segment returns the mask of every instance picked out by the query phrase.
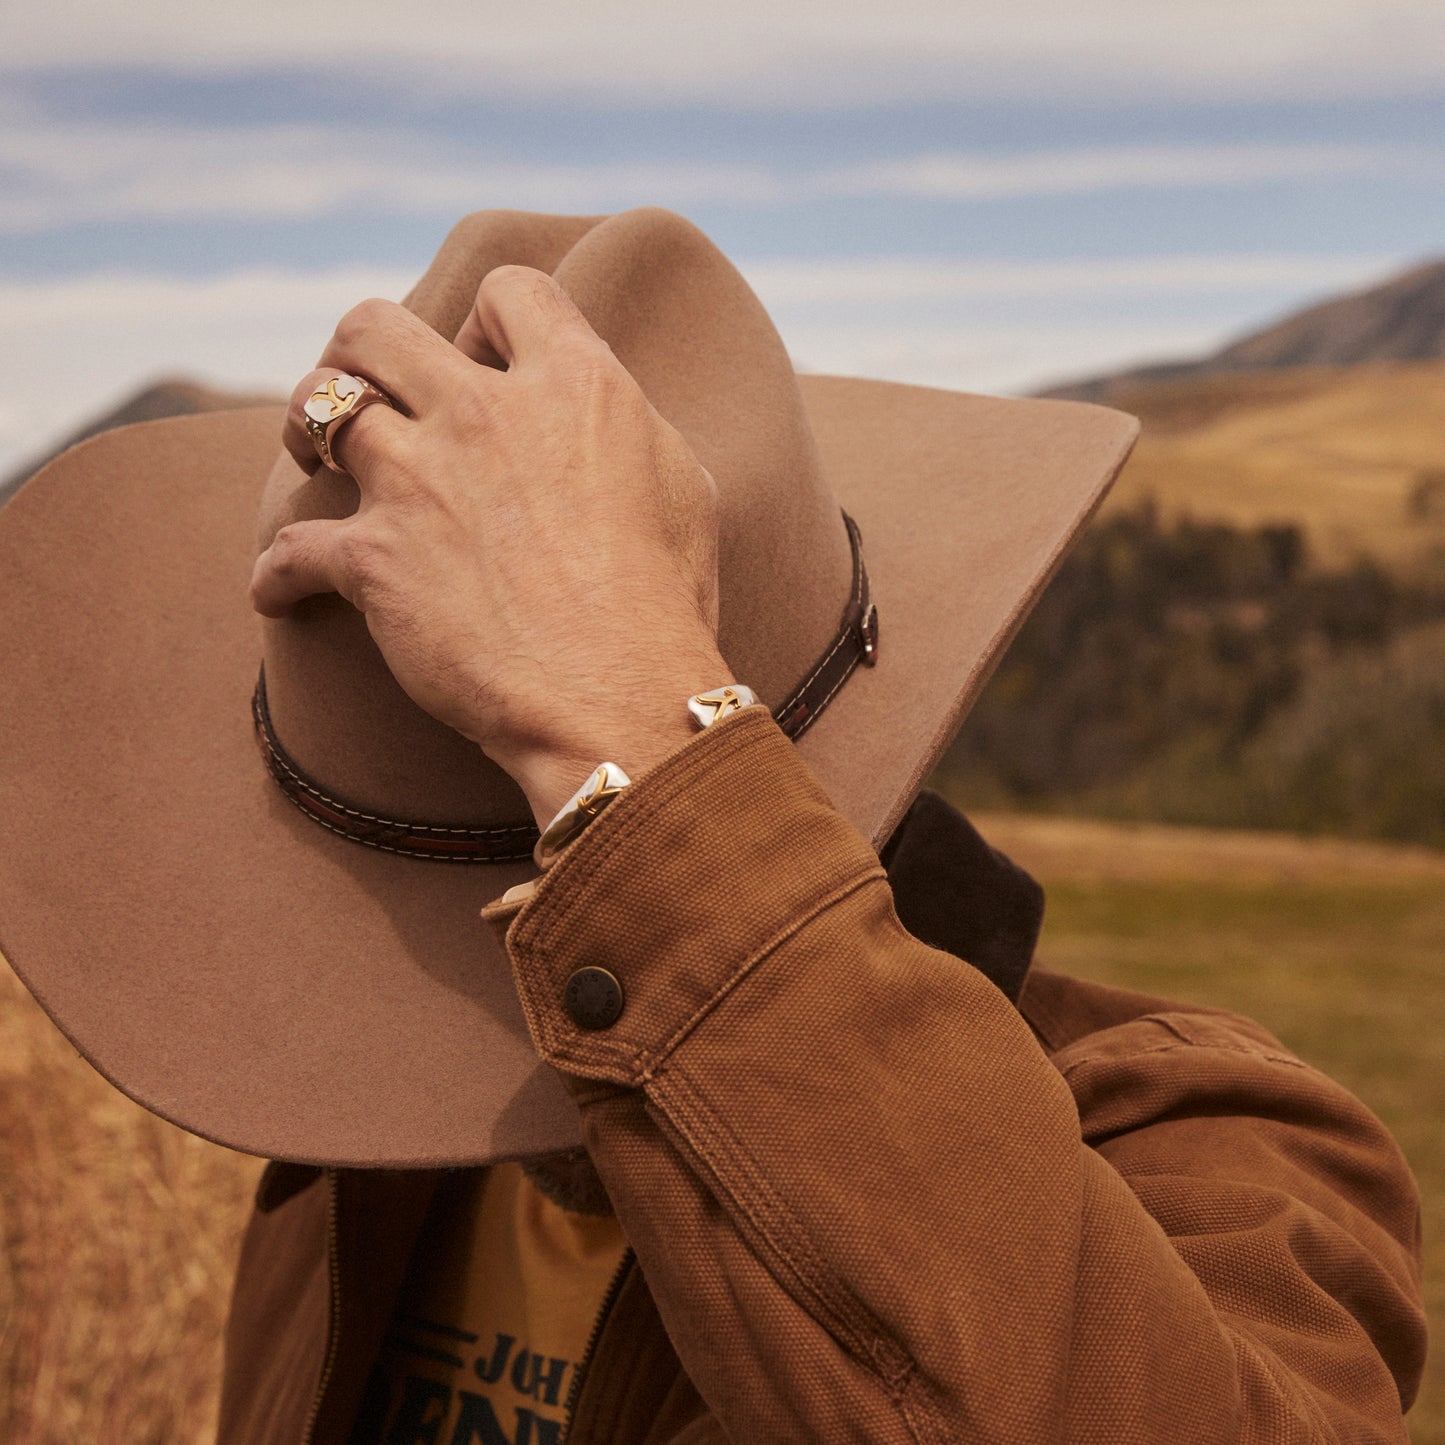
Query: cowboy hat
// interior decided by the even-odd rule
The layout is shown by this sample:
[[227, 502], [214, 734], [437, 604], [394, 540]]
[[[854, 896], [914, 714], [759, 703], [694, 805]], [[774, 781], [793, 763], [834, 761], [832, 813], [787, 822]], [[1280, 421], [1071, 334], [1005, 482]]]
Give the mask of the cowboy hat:
[[[287, 521], [354, 510], [354, 484], [323, 469], [308, 477], [278, 451], [279, 407], [144, 423], [87, 440], [44, 468], [0, 511], [0, 729], [0, 948], [58, 1026], [105, 1076], [142, 1105], [194, 1132], [255, 1155], [351, 1166], [465, 1165], [550, 1153], [580, 1142], [577, 1111], [531, 1046], [502, 947], [477, 912], [532, 873], [529, 812], [517, 788], [470, 744], [416, 708], [390, 677], [356, 612], [334, 595], [309, 600], [284, 620], [261, 622], [246, 603], [254, 555]], [[651, 209], [602, 219], [482, 213], [457, 227], [406, 304], [447, 337], [459, 330], [483, 274], [513, 261], [551, 271], [712, 473], [720, 494], [720, 647], [735, 675], [776, 708], [839, 646], [858, 654], [828, 699], [814, 692], [797, 748], [844, 814], [880, 847], [948, 743], [1014, 632], [1127, 455], [1137, 429], [1131, 418], [1084, 404], [987, 398], [857, 379], [796, 374], [766, 313], [726, 258], [689, 223]], [[876, 618], [867, 657], [848, 514], [856, 523]], [[446, 839], [483, 840], [465, 864], [429, 856]], [[266, 706], [252, 706], [263, 661]]]

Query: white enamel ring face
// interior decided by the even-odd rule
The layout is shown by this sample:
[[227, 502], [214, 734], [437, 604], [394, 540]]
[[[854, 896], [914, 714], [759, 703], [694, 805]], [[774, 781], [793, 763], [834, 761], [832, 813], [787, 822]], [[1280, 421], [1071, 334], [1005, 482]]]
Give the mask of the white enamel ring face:
[[347, 475], [346, 469], [337, 462], [331, 450], [336, 431], [372, 402], [391, 405], [390, 399], [371, 383], [346, 373], [339, 373], [322, 388], [313, 392], [303, 407], [306, 429], [321, 460], [328, 468], [342, 475]]
[[339, 374], [328, 383], [326, 387], [313, 393], [304, 405], [304, 412], [308, 419], [318, 427], [324, 427], [342, 417], [353, 408], [365, 389], [364, 384], [359, 378], [345, 374]]

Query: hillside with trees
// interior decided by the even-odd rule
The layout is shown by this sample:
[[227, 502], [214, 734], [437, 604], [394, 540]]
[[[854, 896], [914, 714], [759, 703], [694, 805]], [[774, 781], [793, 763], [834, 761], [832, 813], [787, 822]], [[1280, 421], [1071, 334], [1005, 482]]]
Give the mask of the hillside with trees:
[[1100, 518], [1079, 543], [1019, 634], [938, 771], [950, 792], [977, 807], [1003, 807], [1188, 823], [1341, 833], [1445, 847], [1445, 569], [1405, 576], [1365, 557], [1343, 568], [1317, 566], [1301, 528], [1288, 524], [1241, 528], [1219, 521], [1170, 520], [1148, 503]]

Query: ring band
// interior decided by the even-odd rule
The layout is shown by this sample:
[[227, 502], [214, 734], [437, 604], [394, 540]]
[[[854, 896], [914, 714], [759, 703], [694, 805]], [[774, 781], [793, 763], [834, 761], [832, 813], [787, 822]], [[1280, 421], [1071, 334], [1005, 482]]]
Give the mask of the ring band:
[[394, 406], [390, 398], [370, 381], [347, 373], [338, 373], [325, 387], [312, 393], [305, 404], [306, 430], [323, 464], [331, 470], [342, 475], [351, 475], [334, 457], [333, 449], [335, 432], [367, 406], [376, 403]]

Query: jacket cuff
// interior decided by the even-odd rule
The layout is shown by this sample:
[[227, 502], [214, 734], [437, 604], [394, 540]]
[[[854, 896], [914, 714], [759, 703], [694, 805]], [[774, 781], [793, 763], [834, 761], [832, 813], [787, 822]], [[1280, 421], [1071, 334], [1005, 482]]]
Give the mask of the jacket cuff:
[[483, 913], [496, 926], [503, 926], [521, 1003], [539, 1054], [567, 1074], [624, 1086], [640, 1086], [710, 1009], [807, 921], [863, 884], [885, 875], [873, 849], [837, 811], [765, 709], [755, 706], [701, 733], [627, 790], [569, 848], [522, 906], [495, 904]]

